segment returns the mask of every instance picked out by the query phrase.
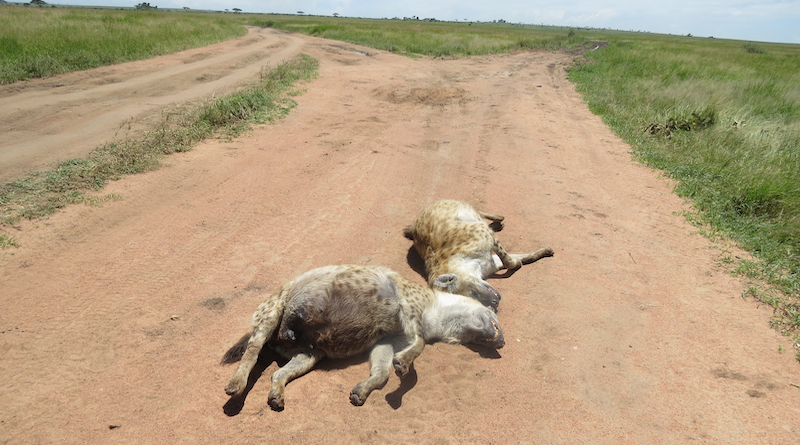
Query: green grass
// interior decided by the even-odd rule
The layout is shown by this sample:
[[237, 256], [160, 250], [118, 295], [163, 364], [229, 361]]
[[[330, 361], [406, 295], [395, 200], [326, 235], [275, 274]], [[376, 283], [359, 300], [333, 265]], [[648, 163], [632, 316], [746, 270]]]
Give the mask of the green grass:
[[529, 49], [560, 49], [578, 46], [584, 42], [584, 38], [567, 28], [545, 27], [524, 27], [501, 24], [481, 24], [388, 20], [353, 19], [305, 16], [270, 16], [266, 19], [254, 16], [247, 23], [263, 27], [267, 26], [314, 36], [343, 41], [402, 54], [436, 56], [455, 56], [460, 57], [500, 53]]
[[0, 83], [6, 84], [19, 80], [47, 76], [133, 60], [142, 59], [202, 46], [245, 35], [247, 31], [238, 20], [230, 20], [221, 14], [166, 13], [158, 12], [21, 7], [0, 5]]
[[[156, 168], [165, 155], [188, 150], [200, 140], [216, 135], [234, 136], [249, 128], [252, 123], [261, 123], [278, 119], [286, 115], [296, 104], [288, 95], [297, 93], [293, 86], [298, 82], [309, 80], [316, 76], [318, 62], [310, 57], [302, 55], [271, 70], [265, 70], [255, 83], [236, 92], [198, 104], [186, 104], [175, 107], [165, 112], [159, 124], [142, 136], [108, 144], [93, 151], [88, 157], [61, 162], [55, 169], [32, 173], [20, 180], [0, 185], [0, 225], [11, 225], [23, 218], [32, 219], [47, 215], [71, 203], [87, 202], [92, 204], [97, 198], [87, 197], [87, 192], [99, 190], [108, 182], [124, 175], [144, 172]], [[7, 240], [2, 243], [12, 245]]]
[[672, 37], [647, 38], [640, 35], [627, 39], [615, 39], [606, 49], [586, 54], [588, 61], [571, 69], [570, 75], [592, 110], [631, 145], [637, 158], [649, 165], [662, 170], [679, 182], [675, 192], [692, 201], [699, 212], [694, 218], [697, 223], [709, 225], [753, 254], [757, 260], [742, 260], [736, 266], [736, 272], [753, 279], [767, 280], [774, 288], [770, 291], [750, 294], [774, 308], [779, 317], [774, 322], [783, 332], [800, 333], [800, 225], [800, 46]]

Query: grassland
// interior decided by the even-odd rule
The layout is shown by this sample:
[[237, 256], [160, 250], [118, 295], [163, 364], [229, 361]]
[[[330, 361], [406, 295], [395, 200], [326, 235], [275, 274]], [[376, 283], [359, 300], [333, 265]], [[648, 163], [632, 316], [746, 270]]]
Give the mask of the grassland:
[[753, 278], [764, 278], [779, 290], [777, 294], [755, 285], [749, 293], [772, 305], [780, 316], [773, 321], [779, 328], [797, 333], [800, 322], [800, 179], [800, 46], [686, 38], [618, 39], [602, 51], [585, 54], [588, 61], [572, 69], [570, 78], [575, 81], [593, 111], [632, 146], [637, 157], [647, 164], [664, 171], [678, 182], [677, 193], [691, 200], [699, 212], [689, 217], [706, 229], [733, 240], [756, 256], [757, 261], [737, 261], [737, 270]]
[[496, 24], [432, 22], [393, 20], [380, 20], [312, 17], [306, 16], [268, 16], [268, 18], [256, 18], [249, 23], [258, 26], [267, 26], [305, 34], [353, 43], [412, 56], [417, 55], [459, 57], [501, 53], [529, 49], [543, 49], [558, 50], [581, 45], [585, 40], [569, 29], [550, 27], [525, 27]]
[[[113, 22], [143, 24], [146, 19], [159, 24], [211, 20], [201, 30], [232, 29], [230, 36], [237, 35], [243, 24], [266, 26], [373, 47], [411, 56], [460, 57], [534, 49], [580, 52], [601, 40], [609, 45], [578, 57], [570, 75], [592, 110], [629, 144], [638, 160], [659, 169], [678, 182], [676, 192], [693, 202], [698, 212], [687, 216], [707, 234], [734, 241], [752, 253], [756, 260], [742, 260], [723, 253], [721, 260], [755, 281], [745, 296], [753, 296], [775, 308], [774, 326], [790, 336], [800, 334], [800, 46], [598, 30], [500, 24], [455, 23], [315, 17], [233, 14], [198, 17], [181, 13], [104, 12], [110, 18], [81, 18], [77, 12], [52, 12], [60, 22], [51, 22], [50, 27], [81, 27], [84, 21], [114, 30]], [[33, 36], [20, 22], [13, 29], [0, 21], [0, 52], [4, 60]], [[126, 29], [126, 42], [143, 42], [149, 32], [135, 26]], [[85, 50], [80, 45], [60, 47], [55, 51], [68, 59]], [[188, 41], [184, 35], [164, 34], [155, 41]], [[192, 29], [189, 24], [164, 25], [176, 29]], [[16, 22], [31, 21], [20, 16]], [[160, 51], [170, 51], [150, 43]]]
[[244, 35], [246, 31], [237, 20], [228, 20], [221, 14], [180, 13], [180, 17], [176, 20], [177, 14], [142, 11], [94, 10], [0, 6], [0, 83], [9, 83], [19, 80], [46, 76], [157, 56], [206, 45]]

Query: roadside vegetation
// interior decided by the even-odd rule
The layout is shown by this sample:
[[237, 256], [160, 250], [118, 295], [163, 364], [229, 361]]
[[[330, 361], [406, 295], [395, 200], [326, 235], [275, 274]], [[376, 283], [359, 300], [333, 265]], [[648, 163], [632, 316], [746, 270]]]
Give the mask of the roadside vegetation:
[[22, 7], [5, 5], [0, 7], [0, 83], [5, 84], [21, 80], [52, 75], [152, 57], [215, 43], [245, 35], [246, 30], [239, 21], [231, 20], [220, 14], [181, 13], [169, 14], [159, 12]]
[[308, 16], [269, 16], [261, 18], [255, 19], [249, 23], [258, 26], [275, 28], [330, 39], [343, 41], [412, 56], [418, 55], [459, 57], [503, 53], [520, 50], [538, 49], [557, 50], [579, 46], [585, 42], [585, 36], [578, 36], [575, 31], [566, 28], [535, 26], [515, 26], [491, 23], [470, 23], [428, 22], [416, 20], [385, 20], [334, 18]]
[[[800, 46], [674, 37], [646, 38], [639, 36], [635, 39], [618, 39], [602, 50], [585, 54], [585, 60], [571, 70], [570, 75], [592, 110], [632, 147], [636, 157], [646, 164], [662, 170], [677, 183], [676, 193], [692, 201], [697, 212], [686, 216], [709, 236], [730, 239], [754, 255], [754, 260], [736, 258], [729, 253], [723, 254], [722, 261], [731, 263], [736, 272], [756, 280], [743, 297], [754, 297], [773, 307], [777, 316], [773, 320], [774, 327], [788, 334], [800, 335]], [[770, 286], [754, 284], [764, 279]]]
[[[4, 65], [11, 55], [28, 51], [25, 43], [42, 33], [60, 33], [52, 28], [67, 27], [73, 35], [90, 23], [113, 32], [89, 40], [122, 40], [134, 46], [160, 26], [171, 30], [153, 39], [161, 44], [185, 42], [169, 48], [150, 43], [154, 54], [176, 50], [243, 34], [243, 25], [269, 27], [357, 44], [410, 56], [460, 57], [536, 49], [582, 54], [568, 73], [592, 110], [631, 146], [636, 159], [662, 171], [677, 182], [676, 193], [692, 201], [697, 211], [687, 216], [704, 234], [722, 240], [731, 240], [751, 253], [754, 259], [742, 259], [725, 250], [720, 257], [734, 272], [750, 278], [753, 284], [743, 297], [754, 297], [775, 309], [774, 327], [800, 343], [800, 45], [776, 44], [601, 30], [514, 25], [503, 23], [461, 23], [243, 14], [196, 14], [129, 11], [47, 11], [49, 25], [31, 24], [31, 16], [8, 17], [6, 8], [0, 20], [0, 52]], [[153, 167], [164, 153], [188, 149], [199, 137], [180, 134], [182, 125], [173, 125], [185, 115], [201, 116], [181, 111], [166, 115], [164, 124], [135, 143], [155, 147], [157, 154], [116, 155], [117, 146], [100, 148], [90, 159], [69, 161], [52, 172], [39, 173], [12, 187], [4, 184], [0, 198], [3, 223], [44, 214], [68, 202], [82, 199], [82, 189], [95, 190], [110, 178], [141, 170], [132, 159], [141, 156], [144, 170]], [[37, 210], [9, 202], [8, 195], [53, 195]], [[86, 50], [82, 45], [55, 46], [63, 59], [80, 59]], [[213, 133], [206, 120], [191, 116], [193, 132], [204, 135]], [[80, 187], [73, 189], [62, 185], [28, 186], [32, 184], [61, 184], [61, 177], [77, 178]], [[120, 167], [99, 167], [108, 156]], [[307, 78], [314, 69], [309, 67], [297, 78]], [[116, 29], [117, 23], [131, 25], [122, 31]]]
[[[116, 198], [112, 196], [97, 198], [87, 193], [102, 189], [105, 183], [125, 175], [148, 171], [158, 167], [161, 159], [168, 154], [190, 150], [197, 142], [212, 136], [235, 136], [249, 128], [252, 123], [263, 123], [284, 117], [296, 104], [291, 96], [299, 92], [293, 87], [297, 82], [309, 80], [316, 76], [318, 61], [308, 56], [302, 55], [270, 70], [264, 70], [256, 82], [238, 91], [200, 103], [178, 105], [165, 111], [157, 125], [140, 136], [110, 143], [96, 149], [86, 158], [68, 160], [60, 163], [55, 169], [35, 172], [17, 181], [0, 184], [0, 225], [11, 225], [22, 219], [32, 219], [47, 215], [71, 203], [94, 203]], [[0, 247], [14, 245], [13, 238], [0, 234]]]

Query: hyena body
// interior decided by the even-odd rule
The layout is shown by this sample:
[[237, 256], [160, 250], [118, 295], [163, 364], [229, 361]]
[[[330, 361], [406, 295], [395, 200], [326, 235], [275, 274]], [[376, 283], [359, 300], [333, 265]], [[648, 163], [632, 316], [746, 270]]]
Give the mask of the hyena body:
[[500, 295], [485, 279], [500, 270], [505, 269], [512, 272], [541, 258], [553, 255], [553, 250], [547, 246], [529, 254], [509, 254], [500, 243], [494, 232], [502, 230], [503, 217], [478, 211], [468, 203], [452, 200], [444, 200], [436, 202], [425, 209], [417, 216], [413, 224], [404, 229], [404, 235], [414, 242], [414, 246], [424, 261], [429, 284], [432, 285], [441, 275], [454, 274], [460, 279], [454, 293], [474, 298], [486, 305], [496, 308], [499, 303]]
[[473, 300], [446, 292], [455, 288], [458, 278], [451, 275], [444, 276], [431, 288], [406, 280], [394, 271], [383, 267], [341, 265], [314, 269], [291, 280], [263, 302], [254, 314], [251, 333], [243, 338], [247, 343], [240, 365], [225, 387], [227, 395], [238, 396], [244, 391], [250, 373], [265, 343], [290, 361], [273, 374], [269, 403], [274, 410], [282, 410], [284, 405], [284, 387], [289, 381], [310, 371], [322, 357], [340, 358], [352, 356], [369, 350], [370, 377], [352, 388], [350, 399], [354, 405], [362, 405], [370, 393], [387, 382], [392, 366], [400, 377], [405, 376], [427, 342], [443, 341], [458, 344], [476, 343], [499, 348], [505, 344], [495, 313]]

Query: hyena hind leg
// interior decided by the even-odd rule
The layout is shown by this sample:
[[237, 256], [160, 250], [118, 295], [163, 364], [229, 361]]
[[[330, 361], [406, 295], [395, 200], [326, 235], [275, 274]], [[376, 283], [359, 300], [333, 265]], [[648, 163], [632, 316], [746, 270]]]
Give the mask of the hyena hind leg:
[[554, 252], [552, 248], [548, 247], [544, 247], [532, 253], [526, 254], [512, 254], [512, 257], [515, 257], [519, 259], [523, 265], [530, 264], [541, 259], [545, 257], [550, 257], [554, 256]]
[[225, 392], [231, 396], [238, 396], [242, 394], [247, 384], [249, 375], [256, 363], [259, 355], [264, 345], [268, 338], [267, 334], [264, 330], [258, 329], [250, 335], [247, 347], [241, 359], [241, 362], [237, 370], [229, 380], [225, 388]]
[[284, 395], [285, 385], [290, 381], [309, 372], [314, 366], [325, 354], [318, 350], [312, 351], [299, 353], [291, 358], [289, 362], [274, 373], [272, 379], [272, 387], [268, 397], [268, 402], [271, 408], [276, 411], [282, 411], [284, 408]]
[[[499, 270], [505, 269], [512, 272], [518, 269], [523, 265], [531, 264], [545, 257], [550, 257], [554, 255], [554, 251], [549, 246], [538, 250], [532, 253], [524, 254], [510, 254], [502, 250], [506, 256], [505, 261], [499, 252], [493, 256], [495, 270], [493, 273]], [[508, 267], [510, 266], [517, 266], [515, 267]]]
[[388, 340], [380, 342], [373, 347], [369, 355], [370, 371], [370, 377], [366, 380], [358, 384], [351, 390], [350, 399], [351, 403], [356, 406], [362, 406], [372, 391], [382, 387], [387, 383], [392, 367], [392, 362], [394, 354], [394, 349], [392, 343]]
[[487, 212], [478, 211], [480, 216], [491, 221], [488, 225], [494, 232], [499, 232], [503, 230], [504, 226], [503, 219], [504, 221], [504, 216], [486, 213]]

